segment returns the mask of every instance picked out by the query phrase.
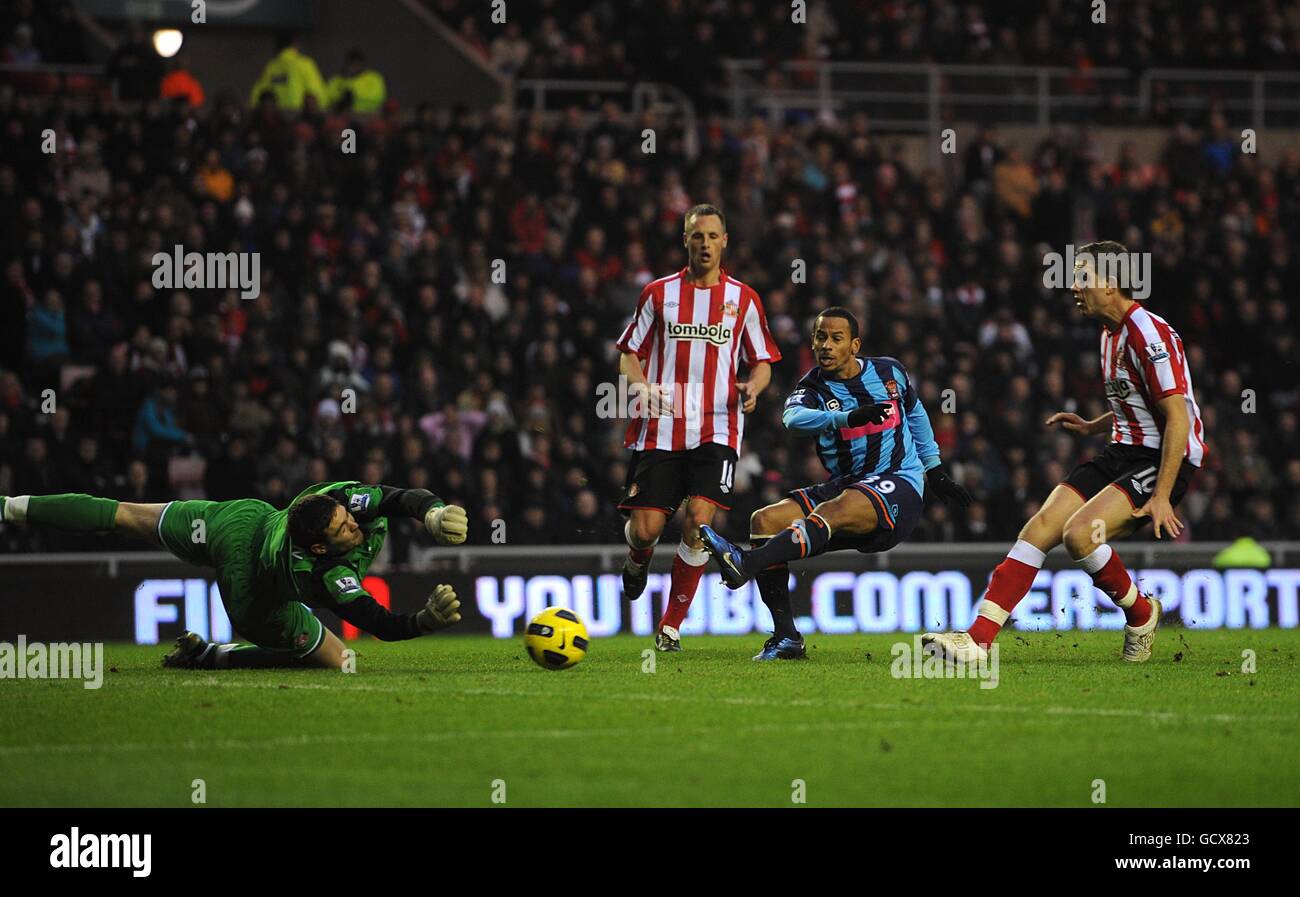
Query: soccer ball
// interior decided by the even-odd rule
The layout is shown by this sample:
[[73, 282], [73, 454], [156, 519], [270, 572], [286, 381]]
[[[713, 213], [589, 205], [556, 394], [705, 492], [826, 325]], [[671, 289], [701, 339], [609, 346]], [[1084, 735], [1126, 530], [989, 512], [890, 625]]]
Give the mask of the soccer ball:
[[535, 616], [526, 628], [525, 643], [528, 654], [538, 665], [551, 670], [566, 669], [575, 665], [585, 657], [588, 645], [588, 634], [584, 623], [573, 611], [560, 607], [552, 607]]

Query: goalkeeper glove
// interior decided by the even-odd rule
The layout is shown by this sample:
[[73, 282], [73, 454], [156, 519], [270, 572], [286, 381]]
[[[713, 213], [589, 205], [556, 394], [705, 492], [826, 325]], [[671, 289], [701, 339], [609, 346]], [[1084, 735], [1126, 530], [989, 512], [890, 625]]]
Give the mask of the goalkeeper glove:
[[963, 508], [968, 507], [972, 501], [970, 493], [962, 486], [950, 478], [941, 464], [927, 470], [927, 482], [930, 488], [948, 504], [954, 503]]
[[435, 587], [426, 604], [416, 615], [417, 624], [424, 633], [431, 633], [451, 626], [461, 621], [460, 605], [452, 585], [441, 584]]
[[893, 405], [889, 403], [876, 403], [861, 406], [848, 413], [848, 426], [857, 427], [866, 424], [880, 424], [893, 415]]
[[459, 506], [449, 505], [429, 509], [424, 518], [424, 523], [427, 530], [439, 544], [460, 544], [466, 541], [468, 528], [468, 517], [466, 511]]

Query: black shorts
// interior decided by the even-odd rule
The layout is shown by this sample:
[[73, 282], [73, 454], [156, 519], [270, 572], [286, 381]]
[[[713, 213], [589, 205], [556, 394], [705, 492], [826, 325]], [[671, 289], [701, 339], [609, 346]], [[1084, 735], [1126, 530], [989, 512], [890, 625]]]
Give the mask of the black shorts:
[[[1144, 446], [1125, 445], [1112, 443], [1090, 460], [1075, 467], [1062, 483], [1075, 490], [1086, 502], [1112, 484], [1122, 490], [1136, 510], [1148, 501], [1153, 491], [1160, 465], [1161, 450]], [[1178, 506], [1198, 468], [1184, 460], [1180, 466], [1170, 497], [1171, 505]], [[1149, 518], [1143, 518], [1143, 522], [1149, 522]]]
[[921, 496], [907, 480], [895, 474], [873, 474], [868, 476], [848, 475], [816, 485], [793, 490], [787, 494], [797, 502], [805, 515], [811, 513], [818, 504], [835, 498], [848, 489], [855, 489], [870, 498], [876, 510], [878, 522], [877, 530], [864, 535], [844, 535], [833, 533], [826, 551], [853, 549], [866, 553], [884, 552], [908, 538], [923, 514], [924, 502]]
[[652, 450], [635, 452], [628, 467], [624, 498], [617, 507], [626, 514], [633, 509], [657, 509], [671, 517], [684, 498], [700, 497], [725, 510], [730, 510], [732, 490], [737, 452], [728, 446], [715, 443], [705, 443], [694, 449], [679, 451]]

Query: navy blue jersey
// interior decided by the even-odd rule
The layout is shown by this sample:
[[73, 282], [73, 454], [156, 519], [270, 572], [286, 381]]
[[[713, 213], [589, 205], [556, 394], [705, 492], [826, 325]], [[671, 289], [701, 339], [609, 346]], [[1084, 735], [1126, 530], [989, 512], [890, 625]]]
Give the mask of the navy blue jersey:
[[[832, 478], [851, 475], [894, 474], [903, 477], [923, 495], [925, 471], [940, 464], [939, 451], [928, 416], [901, 362], [889, 357], [858, 357], [860, 370], [857, 376], [842, 380], [828, 376], [817, 366], [803, 376], [786, 402], [783, 418], [786, 428], [817, 437], [817, 453]], [[891, 403], [895, 412], [881, 423], [850, 427], [847, 421], [849, 412], [864, 404]]]

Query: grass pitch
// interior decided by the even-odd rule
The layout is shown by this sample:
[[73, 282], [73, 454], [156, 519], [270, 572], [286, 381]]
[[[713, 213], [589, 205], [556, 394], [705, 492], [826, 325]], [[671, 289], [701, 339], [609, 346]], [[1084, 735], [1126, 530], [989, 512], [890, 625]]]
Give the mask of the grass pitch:
[[[176, 671], [160, 669], [161, 647], [106, 646], [104, 687], [87, 691], [78, 680], [0, 680], [0, 806], [190, 806], [196, 778], [205, 781], [207, 806], [493, 806], [494, 795], [510, 806], [790, 806], [801, 779], [807, 806], [1091, 806], [1101, 778], [1107, 806], [1300, 806], [1299, 633], [1277, 630], [1200, 631], [1163, 628], [1149, 664], [1121, 663], [1119, 632], [1003, 634], [998, 688], [982, 689], [972, 680], [895, 679], [891, 674], [891, 646], [912, 636], [809, 636], [809, 662], [752, 663], [762, 637], [687, 637], [681, 654], [654, 654], [655, 672], [643, 672], [649, 640], [630, 636], [595, 641], [586, 661], [568, 672], [545, 672], [526, 659], [520, 640], [447, 636], [396, 644], [358, 641], [358, 671]], [[1245, 649], [1256, 652], [1257, 673], [1242, 673]]]

